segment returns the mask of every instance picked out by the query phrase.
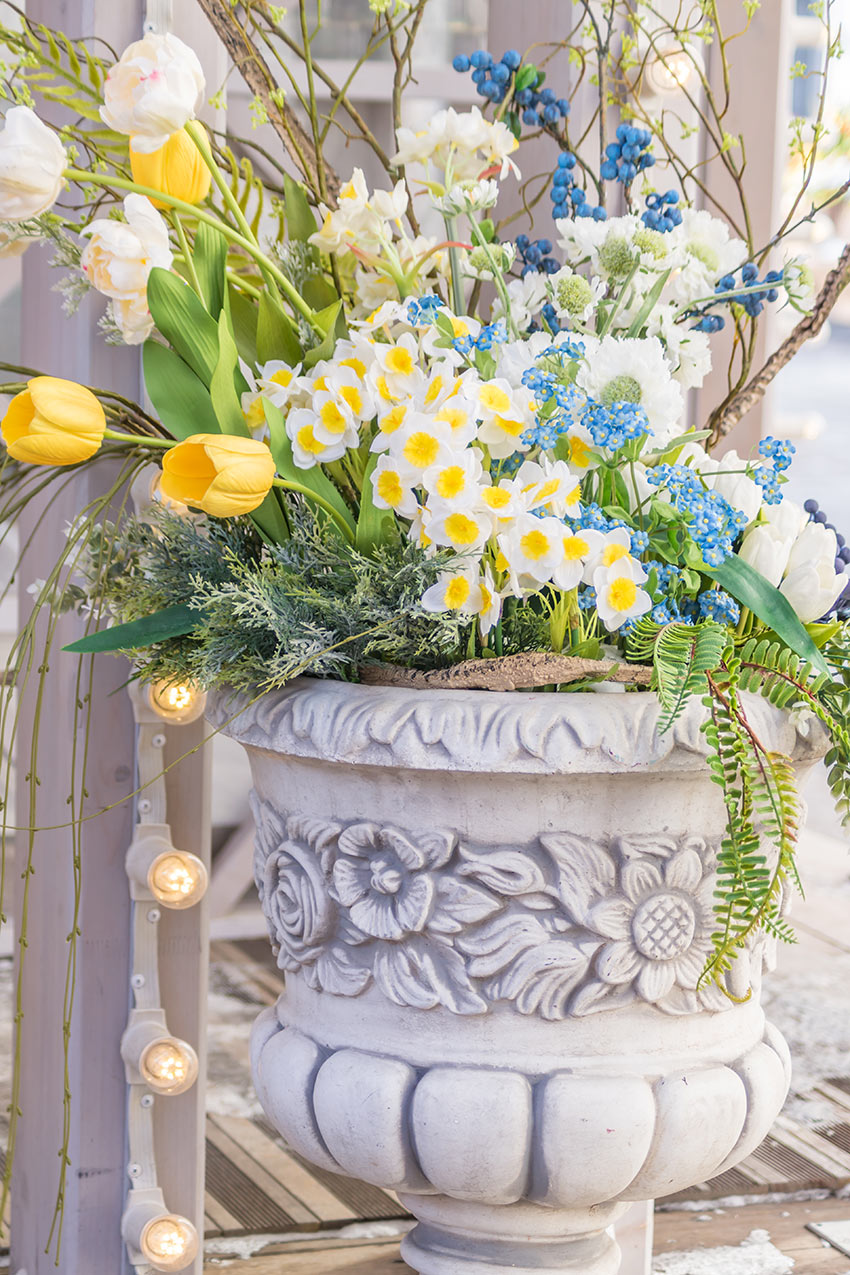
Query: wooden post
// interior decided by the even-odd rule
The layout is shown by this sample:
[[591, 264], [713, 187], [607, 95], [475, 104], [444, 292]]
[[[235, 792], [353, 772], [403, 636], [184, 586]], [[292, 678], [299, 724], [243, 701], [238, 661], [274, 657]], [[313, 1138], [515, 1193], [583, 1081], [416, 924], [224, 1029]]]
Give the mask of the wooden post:
[[[131, 801], [82, 826], [81, 846], [82, 895], [73, 1017], [68, 1050], [71, 1103], [70, 1144], [62, 1240], [57, 1267], [53, 1253], [45, 1253], [58, 1186], [63, 1122], [63, 1001], [74, 893], [71, 832], [66, 828], [35, 834], [27, 943], [20, 975], [26, 1012], [17, 1032], [21, 1059], [21, 1111], [12, 1188], [11, 1269], [31, 1275], [117, 1275], [126, 1270], [120, 1223], [126, 1187], [126, 1087], [119, 1047], [126, 1021], [129, 995], [130, 901], [123, 861], [135, 820]], [[107, 347], [96, 327], [103, 302], [90, 296], [71, 320], [63, 315], [47, 250], [33, 246], [23, 262], [21, 361], [42, 371], [138, 396], [141, 387], [138, 351]], [[37, 822], [41, 825], [68, 823], [78, 659], [60, 652], [63, 644], [83, 634], [80, 619], [68, 615], [58, 623], [41, 713]], [[86, 808], [90, 812], [120, 801], [134, 788], [134, 722], [129, 700], [122, 688], [129, 666], [113, 657], [98, 656], [94, 666]], [[26, 588], [34, 578], [46, 576], [64, 543], [63, 526], [109, 482], [108, 466], [100, 465], [80, 473], [61, 495], [31, 506], [21, 520], [22, 541], [34, 537], [19, 577], [19, 612], [25, 618], [32, 602]], [[120, 47], [141, 30], [141, 6], [133, 0], [118, 6], [99, 0], [29, 0], [29, 17], [60, 25], [72, 36], [99, 32]], [[18, 824], [26, 822], [30, 738], [35, 696], [34, 677], [22, 698], [23, 717], [18, 740]], [[19, 930], [27, 834], [16, 834], [17, 934]]]

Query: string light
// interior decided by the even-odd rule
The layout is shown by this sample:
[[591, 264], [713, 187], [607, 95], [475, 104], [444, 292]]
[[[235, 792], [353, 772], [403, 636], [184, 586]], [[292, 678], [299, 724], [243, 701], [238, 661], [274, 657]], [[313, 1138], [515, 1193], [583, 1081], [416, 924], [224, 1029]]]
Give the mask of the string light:
[[148, 701], [152, 709], [164, 720], [170, 724], [187, 724], [202, 716], [206, 703], [206, 694], [190, 683], [172, 679], [164, 679], [148, 685]]
[[167, 1036], [153, 1041], [143, 1049], [138, 1062], [138, 1070], [145, 1083], [157, 1093], [172, 1096], [186, 1092], [196, 1081], [199, 1071], [199, 1061], [195, 1050], [187, 1043], [175, 1037]]
[[647, 76], [651, 89], [657, 94], [668, 95], [677, 93], [685, 89], [696, 71], [696, 55], [680, 46], [673, 46], [659, 52], [657, 56], [650, 61], [647, 67]]
[[198, 1234], [193, 1224], [185, 1217], [175, 1214], [165, 1214], [152, 1220], [145, 1226], [140, 1239], [140, 1252], [157, 1272], [175, 1272], [183, 1270], [192, 1262], [198, 1251], [199, 1243]]
[[193, 906], [204, 896], [208, 882], [207, 869], [201, 860], [193, 854], [172, 848], [158, 855], [151, 864], [147, 876], [148, 887], [158, 902], [168, 908], [178, 910]]

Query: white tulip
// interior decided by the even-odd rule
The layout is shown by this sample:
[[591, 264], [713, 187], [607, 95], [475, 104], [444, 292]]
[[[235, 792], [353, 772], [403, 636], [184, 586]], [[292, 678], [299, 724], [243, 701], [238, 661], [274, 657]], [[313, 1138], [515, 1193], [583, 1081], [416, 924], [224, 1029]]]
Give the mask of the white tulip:
[[171, 33], [150, 35], [129, 45], [107, 76], [105, 88], [105, 103], [100, 112], [105, 123], [116, 131], [131, 136], [131, 149], [148, 154], [163, 147], [170, 136], [195, 117], [203, 102], [205, 80], [199, 60], [192, 49]]
[[778, 586], [786, 569], [793, 541], [780, 535], [775, 527], [768, 524], [760, 524], [750, 528], [745, 535], [737, 555], [755, 569], [773, 585]]
[[700, 470], [707, 483], [735, 509], [744, 513], [750, 523], [758, 514], [762, 505], [762, 491], [758, 484], [744, 472], [747, 462], [738, 456], [737, 452], [732, 450], [716, 461], [709, 457], [710, 466], [701, 463]]
[[147, 281], [152, 267], [170, 268], [172, 257], [165, 221], [145, 197], [133, 194], [124, 199], [125, 223], [109, 218], [97, 219], [81, 232], [90, 239], [81, 256], [81, 266], [93, 287], [112, 300], [112, 314], [127, 344], [140, 344], [150, 333], [154, 325], [147, 306]]
[[57, 135], [41, 121], [31, 109], [25, 106], [14, 106], [6, 114], [4, 127], [0, 135], [0, 220], [15, 222], [26, 221], [47, 211], [57, 199], [63, 184], [63, 176], [67, 161], [65, 150]]
[[799, 565], [788, 573], [780, 586], [780, 591], [787, 599], [803, 623], [808, 623], [819, 619], [828, 613], [848, 583], [847, 574], [836, 575], [832, 563], [821, 562]]
[[819, 523], [807, 522], [790, 550], [786, 574], [780, 588], [804, 624], [819, 619], [829, 611], [848, 582], [846, 573], [836, 574], [834, 564], [837, 552], [836, 534]]
[[773, 505], [764, 505], [761, 512], [763, 516], [781, 538], [794, 541], [808, 522], [808, 516], [800, 505], [785, 497], [780, 503]]

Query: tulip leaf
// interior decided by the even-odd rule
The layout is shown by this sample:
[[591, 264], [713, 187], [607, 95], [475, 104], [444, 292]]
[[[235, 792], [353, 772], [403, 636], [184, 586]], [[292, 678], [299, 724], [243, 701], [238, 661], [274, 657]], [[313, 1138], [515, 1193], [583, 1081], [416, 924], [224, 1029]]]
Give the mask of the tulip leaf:
[[247, 364], [253, 367], [257, 360], [258, 309], [255, 303], [237, 288], [229, 284], [227, 291], [227, 296], [233, 334], [239, 356]]
[[829, 669], [822, 654], [785, 596], [758, 571], [738, 556], [732, 555], [719, 567], [703, 570], [741, 604], [749, 608], [757, 618], [769, 626], [794, 653], [811, 664], [819, 672], [829, 674]]
[[219, 356], [210, 382], [210, 396], [222, 433], [249, 437], [250, 433], [234, 382], [234, 373], [238, 365], [238, 353], [235, 341], [231, 332], [227, 314], [222, 310], [218, 323]]
[[193, 257], [195, 268], [208, 312], [216, 321], [224, 306], [227, 245], [225, 238], [213, 227], [204, 222], [199, 222], [195, 236]]
[[[291, 443], [286, 431], [283, 412], [265, 399], [264, 407], [270, 435], [269, 444], [278, 474], [286, 480], [296, 482], [314, 492], [340, 513], [354, 534], [355, 524], [349, 508], [336, 486], [318, 465], [308, 469], [301, 469], [294, 462]], [[321, 508], [313, 506], [317, 516], [322, 514]], [[336, 526], [329, 518], [328, 527]]]
[[173, 272], [154, 266], [149, 275], [147, 289], [148, 304], [157, 329], [206, 386], [210, 385], [219, 357], [219, 342], [217, 324], [207, 311], [197, 294]]
[[372, 474], [380, 458], [378, 454], [372, 454], [365, 470], [360, 498], [360, 509], [356, 527], [355, 546], [359, 552], [370, 556], [375, 547], [388, 541], [390, 530], [395, 521], [391, 511], [378, 508], [373, 502], [373, 485], [371, 480]]
[[348, 333], [343, 312], [342, 300], [337, 300], [334, 304], [319, 312], [316, 317], [319, 326], [326, 334], [321, 343], [307, 352], [304, 358], [305, 367], [311, 368], [320, 361], [331, 358], [338, 340], [346, 338]]
[[330, 306], [339, 300], [339, 295], [335, 287], [322, 273], [318, 271], [308, 275], [304, 282], [302, 289], [302, 295], [307, 303], [315, 310], [321, 310]]
[[65, 651], [81, 654], [90, 654], [138, 649], [175, 637], [186, 635], [201, 625], [205, 618], [205, 612], [181, 604], [170, 606], [152, 614], [90, 634], [64, 647]]
[[261, 364], [273, 359], [281, 359], [292, 367], [302, 359], [303, 353], [302, 348], [298, 340], [295, 327], [277, 300], [265, 289], [261, 295], [258, 308], [257, 331], [257, 359]]
[[288, 174], [284, 174], [284, 206], [287, 235], [289, 239], [306, 243], [311, 235], [315, 233], [317, 229], [315, 217], [310, 207], [304, 188]]
[[143, 349], [143, 365], [146, 390], [163, 425], [174, 438], [182, 439], [196, 433], [219, 433], [219, 425], [207, 388], [175, 351], [153, 340], [147, 340]]

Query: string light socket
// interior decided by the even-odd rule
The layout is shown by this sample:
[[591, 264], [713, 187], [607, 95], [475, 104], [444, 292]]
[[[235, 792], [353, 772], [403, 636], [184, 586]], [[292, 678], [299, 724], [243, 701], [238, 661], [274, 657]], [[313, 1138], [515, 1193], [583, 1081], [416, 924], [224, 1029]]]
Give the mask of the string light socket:
[[179, 1272], [191, 1265], [199, 1250], [199, 1235], [193, 1223], [183, 1216], [168, 1212], [160, 1188], [132, 1188], [122, 1220], [122, 1236], [128, 1248], [131, 1260], [136, 1267], [145, 1262], [155, 1272]]
[[153, 899], [163, 907], [179, 910], [196, 905], [205, 894], [208, 884], [208, 872], [202, 860], [190, 852], [176, 848], [171, 841], [169, 825], [146, 823], [138, 825], [137, 834], [127, 854], [125, 864], [131, 883], [132, 896], [136, 900]]
[[161, 1009], [132, 1011], [121, 1042], [121, 1056], [124, 1061], [128, 1083], [145, 1085], [156, 1093], [165, 1096], [175, 1096], [185, 1092], [196, 1082], [199, 1072], [199, 1061], [193, 1046], [168, 1032], [164, 1014]]
[[647, 61], [645, 73], [645, 87], [653, 95], [668, 97], [688, 89], [704, 68], [703, 61], [697, 50], [676, 45], [660, 49]]

